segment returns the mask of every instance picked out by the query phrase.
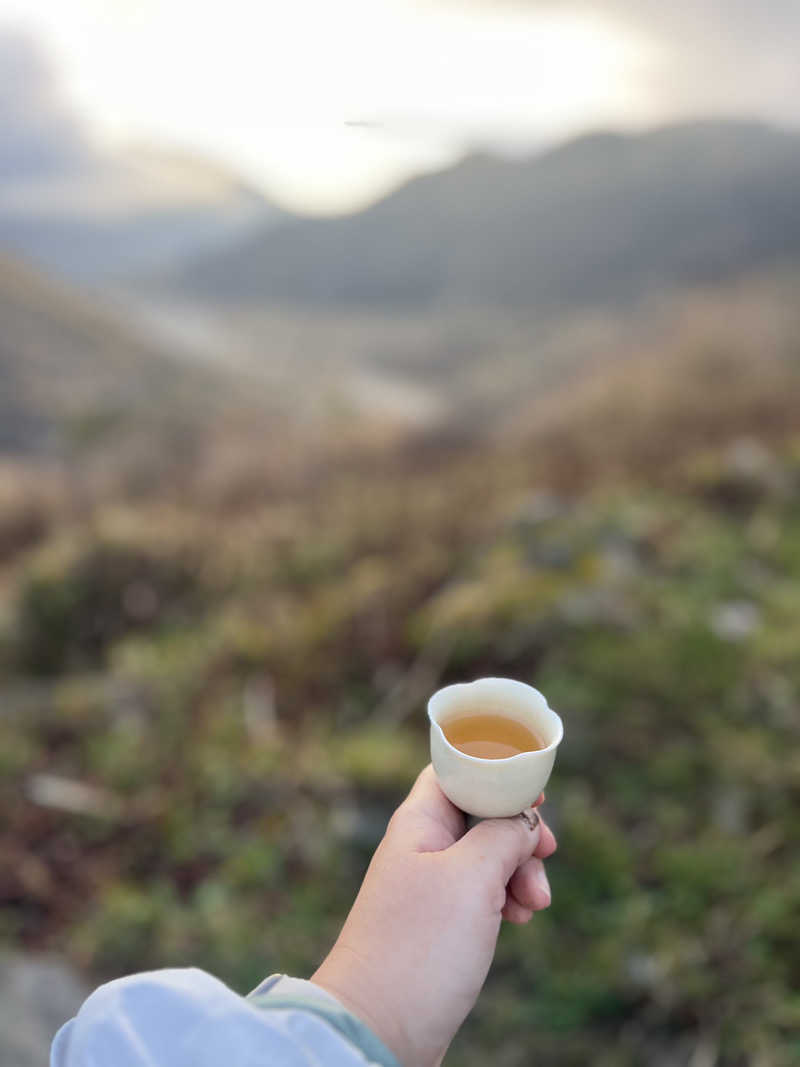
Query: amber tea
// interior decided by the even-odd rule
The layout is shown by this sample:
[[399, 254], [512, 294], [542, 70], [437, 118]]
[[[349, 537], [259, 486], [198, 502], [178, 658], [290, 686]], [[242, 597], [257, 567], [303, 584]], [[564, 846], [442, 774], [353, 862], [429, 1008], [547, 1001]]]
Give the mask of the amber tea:
[[503, 759], [525, 752], [541, 750], [546, 746], [528, 727], [518, 721], [496, 713], [472, 713], [455, 717], [440, 723], [445, 736], [451, 745], [470, 756], [486, 759]]

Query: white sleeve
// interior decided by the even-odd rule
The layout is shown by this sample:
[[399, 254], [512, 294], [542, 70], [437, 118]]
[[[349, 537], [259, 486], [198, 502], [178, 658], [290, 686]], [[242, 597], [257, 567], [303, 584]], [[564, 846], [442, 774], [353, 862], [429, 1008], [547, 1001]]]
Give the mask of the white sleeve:
[[[254, 1001], [238, 995], [217, 979], [200, 970], [192, 968], [148, 972], [113, 981], [98, 988], [83, 1004], [76, 1017], [64, 1025], [56, 1036], [51, 1049], [50, 1067], [253, 1067], [363, 1067], [371, 1063], [397, 1064], [395, 1058], [369, 1058], [344, 1030], [331, 1023], [331, 1009], [316, 1010], [315, 1005], [288, 1003], [280, 996], [273, 999], [260, 986]], [[331, 998], [326, 998], [343, 1014], [343, 1009]]]

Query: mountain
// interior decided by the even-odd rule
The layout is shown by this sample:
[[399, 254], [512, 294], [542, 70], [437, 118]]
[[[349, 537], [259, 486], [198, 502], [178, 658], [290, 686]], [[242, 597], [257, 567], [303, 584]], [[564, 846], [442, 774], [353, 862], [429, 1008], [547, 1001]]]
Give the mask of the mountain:
[[532, 158], [509, 161], [482, 155], [470, 157], [451, 169], [414, 180], [369, 209], [347, 217], [294, 221], [263, 231], [220, 253], [198, 259], [172, 276], [174, 289], [206, 299], [340, 306], [425, 307], [487, 305], [553, 310], [634, 299], [650, 289], [715, 280], [800, 257], [800, 135], [754, 122], [709, 121], [663, 127], [638, 135], [601, 133], [589, 134]]
[[108, 278], [174, 266], [185, 258], [218, 249], [257, 227], [264, 229], [287, 216], [261, 195], [219, 166], [189, 153], [140, 147], [123, 150], [99, 141], [66, 99], [54, 63], [40, 40], [23, 31], [0, 27], [0, 250], [27, 258], [38, 266], [72, 280], [104, 281]]
[[154, 431], [194, 423], [219, 410], [229, 395], [222, 379], [209, 368], [193, 367], [190, 375], [183, 364], [148, 341], [111, 310], [101, 307], [97, 297], [77, 292], [9, 258], [0, 257], [0, 453], [63, 456], [89, 444], [112, 445], [121, 453], [131, 434], [157, 441]]
[[255, 229], [263, 232], [289, 217], [255, 190], [214, 164], [191, 155], [144, 147], [102, 157], [94, 156], [77, 168], [22, 177], [0, 176], [0, 246], [70, 280], [97, 281], [176, 266], [185, 259], [225, 247]]

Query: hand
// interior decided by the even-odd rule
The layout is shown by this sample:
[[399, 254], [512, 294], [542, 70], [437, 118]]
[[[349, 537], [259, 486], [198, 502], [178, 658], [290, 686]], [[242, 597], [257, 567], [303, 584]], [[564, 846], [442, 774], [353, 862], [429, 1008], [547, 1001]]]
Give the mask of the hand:
[[348, 1009], [370, 1026], [406, 1067], [431, 1067], [438, 1064], [481, 991], [494, 954], [501, 918], [520, 924], [550, 904], [550, 891], [542, 860], [556, 851], [556, 838], [532, 808], [522, 817], [484, 820], [465, 833], [464, 815], [444, 796], [429, 765], [393, 816], [373, 858], [355, 902], [335, 946], [311, 980], [334, 995]]

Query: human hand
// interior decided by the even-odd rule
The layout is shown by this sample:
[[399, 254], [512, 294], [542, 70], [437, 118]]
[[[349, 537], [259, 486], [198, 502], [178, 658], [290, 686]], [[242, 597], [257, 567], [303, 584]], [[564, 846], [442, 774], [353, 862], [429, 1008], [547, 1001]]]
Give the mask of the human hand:
[[550, 890], [542, 861], [556, 850], [555, 836], [532, 808], [526, 818], [486, 819], [466, 832], [464, 816], [443, 794], [429, 765], [392, 817], [337, 942], [311, 980], [334, 995], [347, 1008], [369, 1025], [406, 1067], [432, 1067], [439, 1062], [478, 997], [493, 958], [501, 919], [523, 924], [550, 903]]

